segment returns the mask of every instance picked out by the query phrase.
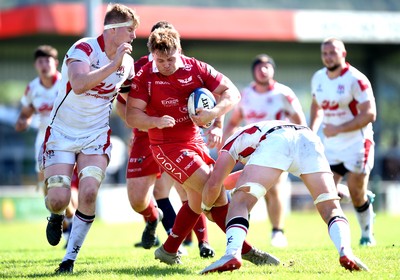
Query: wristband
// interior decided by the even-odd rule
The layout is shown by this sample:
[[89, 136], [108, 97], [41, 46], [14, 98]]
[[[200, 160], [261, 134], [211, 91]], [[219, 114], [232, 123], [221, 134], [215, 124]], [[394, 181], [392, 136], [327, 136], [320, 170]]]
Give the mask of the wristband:
[[202, 201], [201, 205], [201, 209], [206, 212], [209, 212], [213, 207], [212, 206], [210, 207], [206, 206]]

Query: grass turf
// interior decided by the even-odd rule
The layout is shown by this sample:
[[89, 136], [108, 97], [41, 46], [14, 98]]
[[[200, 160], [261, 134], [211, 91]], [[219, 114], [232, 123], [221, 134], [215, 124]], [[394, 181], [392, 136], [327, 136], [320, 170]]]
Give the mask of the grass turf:
[[[122, 224], [105, 224], [98, 220], [93, 224], [76, 262], [73, 275], [54, 276], [54, 271], [64, 255], [64, 239], [56, 248], [48, 245], [45, 235], [46, 219], [41, 223], [0, 223], [0, 278], [5, 279], [116, 279], [221, 279], [305, 279], [400, 279], [400, 217], [378, 213], [375, 222], [375, 234], [378, 246], [370, 248], [360, 248], [358, 244], [360, 232], [355, 216], [351, 211], [347, 213], [352, 229], [352, 241], [354, 253], [370, 267], [371, 273], [346, 271], [340, 266], [337, 252], [329, 238], [326, 226], [315, 212], [294, 212], [287, 217], [285, 227], [290, 247], [283, 249], [269, 247], [270, 235], [270, 225], [268, 221], [250, 223], [250, 230], [247, 240], [258, 248], [269, 252], [280, 258], [282, 265], [277, 267], [257, 266], [245, 261], [241, 269], [237, 271], [204, 275], [198, 274], [202, 269], [223, 255], [225, 248], [225, 236], [213, 223], [209, 223], [209, 240], [216, 252], [216, 257], [212, 259], [201, 259], [197, 246], [187, 247], [190, 256], [182, 256], [183, 266], [168, 266], [154, 259], [154, 248], [147, 250], [134, 248], [133, 244], [140, 240], [144, 223]], [[166, 236], [160, 224], [158, 231], [161, 240], [165, 242]]]

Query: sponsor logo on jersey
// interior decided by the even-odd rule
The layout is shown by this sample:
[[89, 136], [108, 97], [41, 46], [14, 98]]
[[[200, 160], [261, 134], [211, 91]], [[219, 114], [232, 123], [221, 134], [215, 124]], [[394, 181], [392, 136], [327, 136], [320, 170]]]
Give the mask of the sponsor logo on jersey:
[[318, 86], [316, 90], [318, 92], [322, 92], [323, 91], [322, 88], [321, 84], [318, 84]]
[[49, 159], [53, 157], [55, 155], [54, 150], [48, 150], [45, 152], [45, 156]]
[[[100, 83], [100, 84], [90, 90], [98, 92], [98, 94], [107, 94], [111, 93], [115, 91], [115, 86], [113, 84], [109, 84], [107, 85], [103, 82]], [[92, 94], [86, 94], [89, 95], [94, 95]]]
[[47, 112], [45, 111], [49, 112], [51, 111], [53, 107], [52, 104], [48, 104], [44, 103], [38, 108], [38, 112]]
[[186, 116], [179, 118], [175, 118], [176, 123], [180, 123], [184, 122], [189, 121], [189, 115], [186, 115]]
[[161, 104], [165, 107], [174, 107], [178, 105], [179, 105], [179, 100], [175, 98], [170, 97], [166, 99], [161, 101]]
[[337, 92], [339, 95], [346, 93], [345, 92], [345, 86], [343, 85], [338, 85]]
[[136, 83], [132, 82], [131, 87], [133, 90], [138, 91], [139, 87], [138, 86]]
[[129, 169], [128, 167], [127, 172], [127, 173], [131, 173], [140, 172], [142, 171], [142, 168], [133, 168]]
[[255, 111], [251, 111], [246, 115], [246, 119], [266, 119], [268, 114], [266, 112], [258, 113]]
[[122, 66], [120, 66], [116, 72], [116, 74], [120, 79], [123, 75], [124, 77], [125, 72], [125, 68], [122, 64]]
[[182, 178], [182, 173], [178, 170], [175, 169], [177, 168], [162, 155], [163, 154], [158, 153], [156, 156], [156, 158], [163, 168], [163, 169], [169, 173], [174, 177], [179, 179], [180, 181]]
[[74, 247], [73, 246], [73, 251], [70, 253], [77, 254], [78, 254], [80, 250], [81, 246], [76, 245], [78, 246]]
[[193, 77], [191, 76], [185, 79], [176, 79], [182, 84], [187, 84], [192, 82], [193, 81]]
[[143, 71], [141, 68], [136, 74], [137, 77], [141, 76], [143, 72]]
[[171, 84], [167, 81], [155, 81], [155, 84], [158, 85], [168, 85]]
[[100, 69], [100, 63], [98, 59], [96, 63], [97, 64], [91, 64], [91, 67], [95, 69]]
[[193, 159], [189, 164], [184, 167], [184, 170], [188, 170], [195, 162]]
[[190, 64], [185, 64], [183, 69], [186, 71], [191, 71], [191, 70], [193, 66]]
[[184, 151], [175, 161], [178, 163], [180, 163], [183, 159], [183, 158], [187, 156], [187, 151]]
[[129, 158], [129, 162], [132, 163], [143, 163], [143, 162], [145, 158], [146, 157], [141, 157], [137, 158]]
[[108, 96], [103, 95], [105, 96], [98, 95], [100, 94], [95, 94], [87, 92], [86, 94], [85, 92], [85, 96], [88, 96], [93, 97], [97, 99], [99, 99], [108, 100], [114, 97], [115, 96], [110, 97]]
[[181, 106], [180, 108], [179, 106], [179, 111], [182, 113], [187, 114], [188, 113], [188, 109], [187, 106]]
[[323, 110], [329, 110], [333, 111], [338, 109], [339, 108], [339, 104], [335, 101], [324, 100], [323, 102], [322, 100], [321, 106]]
[[100, 144], [95, 148], [93, 149], [97, 151], [98, 150], [102, 150], [103, 149], [103, 145], [100, 145]]

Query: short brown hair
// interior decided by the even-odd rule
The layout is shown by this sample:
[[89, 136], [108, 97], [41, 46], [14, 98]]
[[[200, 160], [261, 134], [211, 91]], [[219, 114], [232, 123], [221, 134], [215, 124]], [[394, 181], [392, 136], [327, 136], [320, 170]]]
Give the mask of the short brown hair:
[[151, 32], [152, 32], [157, 29], [160, 28], [167, 28], [174, 29], [174, 26], [170, 23], [168, 21], [162, 20], [163, 21], [158, 21], [158, 22], [154, 24], [151, 30]]
[[120, 23], [132, 20], [134, 25], [135, 30], [138, 27], [140, 22], [139, 17], [136, 13], [136, 11], [124, 5], [120, 4], [111, 4], [109, 5], [108, 5], [106, 14], [104, 20], [104, 25], [114, 23]]
[[40, 57], [51, 57], [55, 59], [58, 59], [58, 51], [53, 47], [49, 45], [39, 45], [34, 52], [34, 60], [35, 60]]
[[176, 50], [181, 50], [180, 36], [178, 32], [174, 29], [168, 28], [158, 28], [151, 33], [149, 37], [147, 45], [149, 52], [159, 51], [163, 53], [169, 54]]

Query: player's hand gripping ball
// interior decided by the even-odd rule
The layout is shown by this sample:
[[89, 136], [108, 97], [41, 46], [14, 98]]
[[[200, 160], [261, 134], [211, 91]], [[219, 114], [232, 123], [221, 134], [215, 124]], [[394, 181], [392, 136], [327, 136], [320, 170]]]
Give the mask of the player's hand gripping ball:
[[[204, 88], [198, 88], [193, 91], [189, 97], [187, 107], [188, 105], [188, 109], [189, 117], [196, 114], [196, 109], [198, 108], [211, 109], [216, 105], [216, 101], [213, 95], [208, 89]], [[200, 127], [202, 128], [208, 128], [212, 126], [214, 122], [214, 120], [210, 121], [210, 122], [203, 126]]]

